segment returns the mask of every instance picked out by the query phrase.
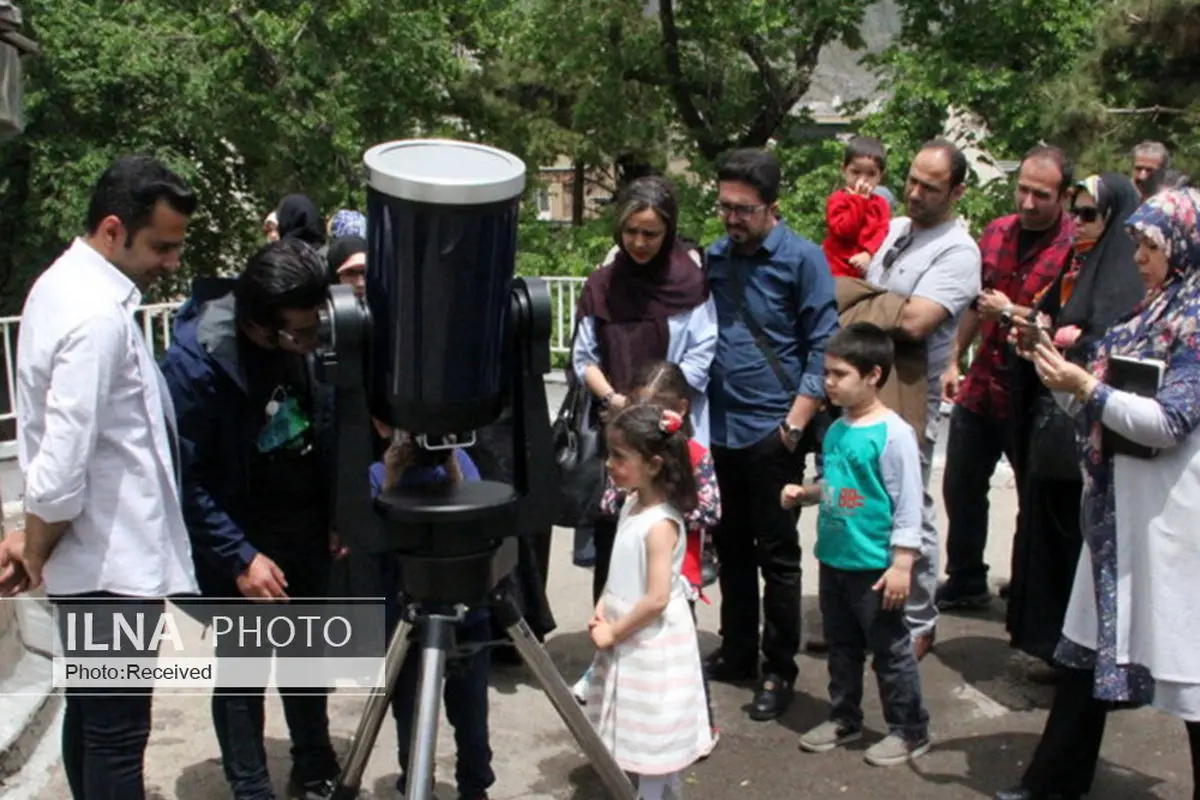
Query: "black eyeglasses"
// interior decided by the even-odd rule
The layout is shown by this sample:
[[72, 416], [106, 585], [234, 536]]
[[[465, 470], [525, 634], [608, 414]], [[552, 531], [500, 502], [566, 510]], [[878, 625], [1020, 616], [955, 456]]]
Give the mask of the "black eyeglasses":
[[1085, 223], [1094, 223], [1101, 218], [1100, 210], [1095, 206], [1077, 206], [1070, 209], [1070, 214], [1079, 221]]
[[910, 247], [914, 239], [913, 234], [909, 232], [898, 238], [884, 256], [882, 263], [884, 269], [890, 269], [898, 258]]

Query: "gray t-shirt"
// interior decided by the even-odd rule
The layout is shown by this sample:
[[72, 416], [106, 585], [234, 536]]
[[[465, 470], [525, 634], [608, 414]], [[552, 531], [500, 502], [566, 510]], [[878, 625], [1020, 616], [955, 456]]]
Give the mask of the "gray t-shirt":
[[896, 294], [927, 299], [938, 303], [947, 310], [948, 316], [926, 340], [928, 362], [929, 396], [927, 431], [935, 431], [941, 392], [940, 378], [948, 365], [958, 324], [962, 315], [980, 293], [982, 276], [981, 256], [977, 245], [968, 232], [958, 221], [952, 220], [932, 228], [915, 231], [912, 243], [896, 258], [890, 268], [883, 268], [884, 258], [895, 242], [911, 230], [911, 220], [905, 216], [891, 220], [887, 237], [867, 269], [866, 279]]

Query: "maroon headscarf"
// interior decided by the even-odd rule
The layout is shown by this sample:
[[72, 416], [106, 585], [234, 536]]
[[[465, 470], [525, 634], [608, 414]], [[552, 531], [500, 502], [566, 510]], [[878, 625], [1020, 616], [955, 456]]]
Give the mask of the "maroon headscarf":
[[658, 256], [647, 264], [637, 264], [621, 247], [612, 263], [596, 269], [586, 280], [577, 308], [577, 318], [593, 317], [600, 356], [600, 366], [616, 391], [623, 394], [631, 391], [636, 371], [647, 362], [666, 359], [669, 342], [668, 318], [695, 308], [708, 300], [709, 291], [705, 274], [682, 244], [677, 242], [669, 249], [665, 246]]

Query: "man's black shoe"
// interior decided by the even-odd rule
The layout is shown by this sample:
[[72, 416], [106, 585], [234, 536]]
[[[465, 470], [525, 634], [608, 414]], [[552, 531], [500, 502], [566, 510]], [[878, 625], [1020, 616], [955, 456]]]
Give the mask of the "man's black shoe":
[[727, 660], [719, 649], [706, 659], [703, 666], [705, 674], [710, 681], [729, 683], [752, 681], [757, 677], [757, 669], [755, 663], [737, 662]]
[[336, 788], [336, 781], [332, 779], [319, 779], [302, 781], [293, 773], [289, 778], [287, 789], [288, 800], [330, 800]]
[[777, 718], [787, 709], [793, 697], [793, 690], [791, 682], [783, 680], [777, 676], [768, 674], [761, 683], [752, 703], [748, 716], [754, 721], [767, 721]]
[[1012, 789], [1000, 791], [995, 794], [994, 800], [1079, 800], [1083, 796], [1076, 794], [1052, 793], [1038, 793], [1020, 786]]
[[986, 586], [967, 586], [957, 585], [952, 581], [947, 581], [937, 588], [935, 599], [935, 605], [939, 611], [966, 610], [964, 611], [983, 610], [990, 606], [992, 597]]

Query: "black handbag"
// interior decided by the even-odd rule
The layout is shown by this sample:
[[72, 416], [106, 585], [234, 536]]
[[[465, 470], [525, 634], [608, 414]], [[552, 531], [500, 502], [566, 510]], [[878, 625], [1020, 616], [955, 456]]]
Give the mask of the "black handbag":
[[1082, 482], [1081, 455], [1076, 441], [1074, 420], [1063, 411], [1049, 393], [1039, 392], [1033, 411], [1029, 456], [1029, 476], [1037, 480], [1067, 481]]
[[598, 514], [604, 485], [602, 427], [593, 411], [596, 400], [584, 383], [571, 376], [567, 394], [556, 416], [552, 429], [555, 459], [559, 474], [561, 501], [559, 515], [555, 524], [566, 527], [588, 526]]

